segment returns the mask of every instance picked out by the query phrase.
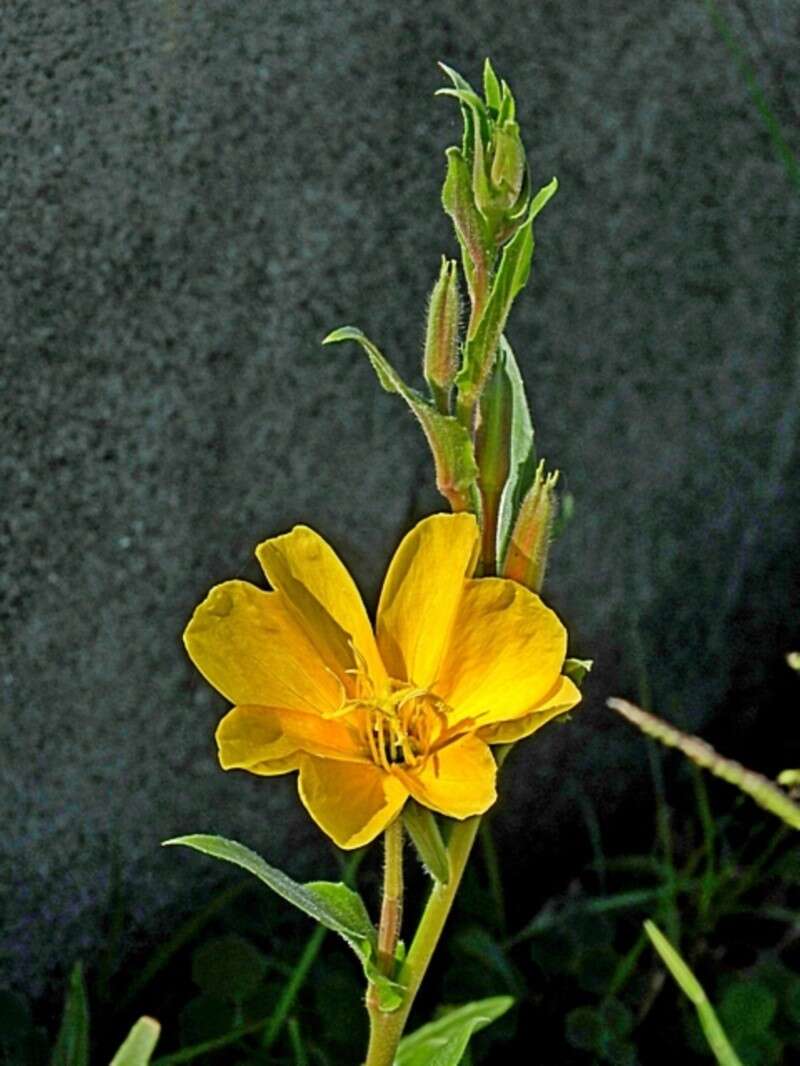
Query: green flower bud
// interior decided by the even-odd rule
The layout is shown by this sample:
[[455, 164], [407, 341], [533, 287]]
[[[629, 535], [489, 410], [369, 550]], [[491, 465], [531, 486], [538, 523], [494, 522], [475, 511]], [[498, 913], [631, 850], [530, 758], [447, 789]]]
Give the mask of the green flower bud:
[[438, 407], [446, 413], [449, 409], [449, 394], [458, 369], [458, 346], [460, 315], [460, 301], [458, 289], [456, 262], [443, 257], [439, 277], [432, 290], [428, 311], [424, 359], [424, 373]]
[[524, 498], [513, 526], [503, 567], [502, 576], [512, 579], [538, 593], [541, 589], [545, 574], [557, 504], [555, 488], [559, 476], [558, 472], [545, 475], [543, 460], [537, 468], [533, 483]]
[[493, 129], [492, 157], [490, 175], [490, 180], [497, 204], [506, 210], [516, 208], [525, 184], [526, 168], [526, 158], [519, 132], [519, 125], [514, 121], [509, 121]]
[[479, 471], [479, 483], [482, 505], [482, 560], [484, 573], [493, 573], [496, 561], [498, 516], [500, 500], [509, 475], [511, 454], [511, 436], [514, 398], [510, 380], [501, 363], [497, 361], [480, 399], [480, 418], [475, 440], [475, 453]]

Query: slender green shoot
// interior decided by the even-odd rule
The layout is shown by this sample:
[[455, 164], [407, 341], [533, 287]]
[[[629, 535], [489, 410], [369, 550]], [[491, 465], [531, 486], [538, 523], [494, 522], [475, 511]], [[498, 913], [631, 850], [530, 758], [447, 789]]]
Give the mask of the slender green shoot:
[[662, 960], [679, 986], [695, 1007], [700, 1024], [709, 1046], [721, 1066], [743, 1066], [730, 1043], [703, 988], [687, 964], [665, 936], [652, 921], [648, 920], [644, 924], [645, 931]]

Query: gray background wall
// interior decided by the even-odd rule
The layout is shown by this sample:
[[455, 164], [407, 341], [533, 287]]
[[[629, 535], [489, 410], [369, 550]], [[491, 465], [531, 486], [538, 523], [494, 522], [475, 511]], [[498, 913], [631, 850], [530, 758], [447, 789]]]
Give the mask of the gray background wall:
[[[361, 324], [410, 379], [418, 374], [424, 301], [441, 253], [455, 248], [438, 204], [445, 147], [460, 135], [453, 101], [433, 101], [439, 57], [477, 81], [485, 53], [516, 90], [535, 178], [559, 177], [562, 190], [540, 218], [534, 278], [508, 330], [528, 380], [541, 447], [576, 498], [576, 516], [556, 548], [548, 593], [571, 627], [574, 652], [596, 656], [599, 666], [581, 714], [516, 755], [499, 815], [534, 847], [561, 818], [574, 819], [577, 781], [610, 813], [616, 795], [636, 786], [642, 749], [601, 704], [611, 691], [636, 695], [643, 670], [662, 711], [695, 726], [721, 707], [736, 680], [770, 684], [797, 619], [799, 509], [794, 491], [800, 382], [795, 304], [800, 206], [737, 70], [700, 1], [615, 3], [271, 0], [5, 3], [0, 168], [2, 418], [0, 807], [4, 822], [0, 845], [3, 973], [29, 990], [98, 941], [115, 852], [135, 919], [147, 930], [189, 886], [217, 875], [201, 860], [159, 851], [159, 840], [186, 830], [234, 834], [300, 875], [325, 847], [299, 811], [291, 779], [266, 782], [218, 771], [211, 736], [224, 704], [195, 677], [178, 641], [189, 612], [211, 584], [236, 574], [258, 580], [253, 545], [302, 519], [334, 542], [372, 598], [391, 548], [412, 519], [439, 506], [421, 436], [400, 403], [382, 394], [356, 350], [319, 348], [320, 337], [340, 323]], [[737, 3], [724, 4], [786, 126], [798, 92], [798, 4], [753, 0], [749, 27]], [[785, 706], [763, 723], [775, 736], [797, 724]]]

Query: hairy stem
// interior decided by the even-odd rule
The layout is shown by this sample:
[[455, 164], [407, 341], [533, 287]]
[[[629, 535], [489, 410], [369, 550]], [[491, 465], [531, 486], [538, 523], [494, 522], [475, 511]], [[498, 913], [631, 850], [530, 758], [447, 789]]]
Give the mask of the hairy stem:
[[431, 960], [449, 914], [480, 825], [480, 816], [474, 816], [454, 825], [447, 845], [451, 875], [447, 885], [434, 885], [399, 977], [400, 981], [406, 988], [402, 1005], [394, 1012], [386, 1013], [370, 1009], [371, 1030], [368, 1054], [365, 1066], [392, 1066], [398, 1045], [417, 992]]

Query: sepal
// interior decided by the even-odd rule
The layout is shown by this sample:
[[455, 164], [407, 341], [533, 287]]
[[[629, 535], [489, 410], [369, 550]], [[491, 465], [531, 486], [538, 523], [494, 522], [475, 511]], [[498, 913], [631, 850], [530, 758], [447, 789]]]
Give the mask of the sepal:
[[431, 878], [442, 885], [446, 885], [450, 878], [450, 860], [434, 813], [411, 799], [405, 806], [403, 812], [403, 823], [426, 871]]

